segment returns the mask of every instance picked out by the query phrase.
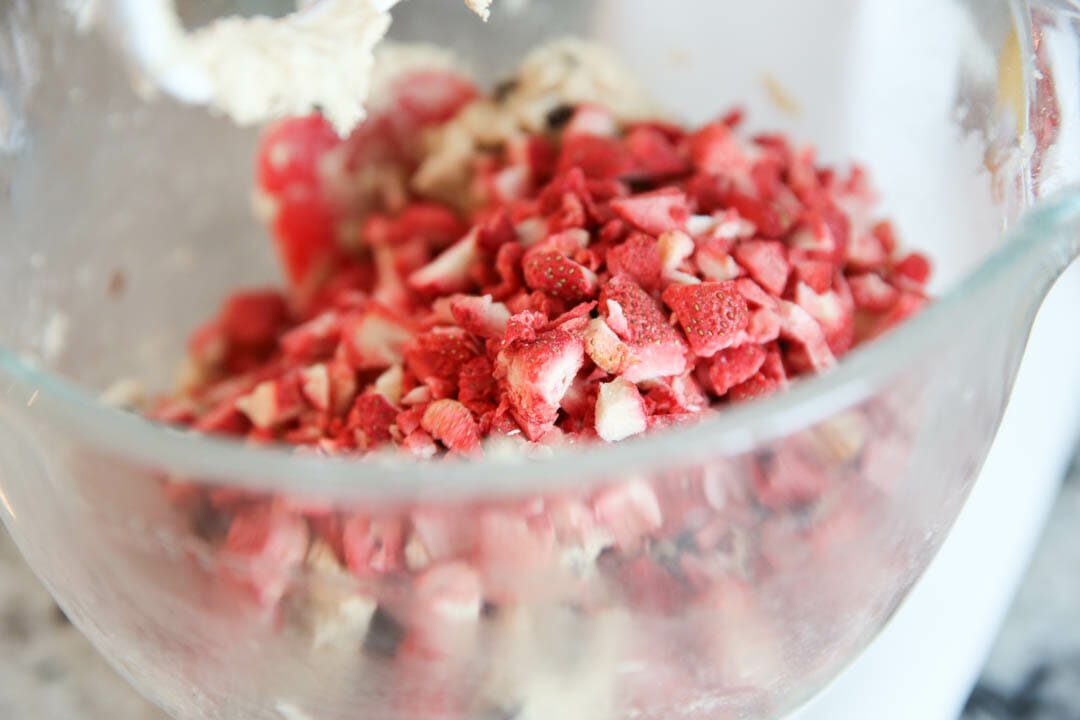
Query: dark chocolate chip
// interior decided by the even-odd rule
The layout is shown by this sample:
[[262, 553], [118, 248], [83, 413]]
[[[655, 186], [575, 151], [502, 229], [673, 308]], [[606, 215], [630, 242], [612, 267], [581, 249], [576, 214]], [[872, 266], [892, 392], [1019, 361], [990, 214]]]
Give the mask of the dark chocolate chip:
[[547, 126], [552, 131], [559, 130], [566, 126], [575, 113], [576, 109], [573, 105], [565, 104], [561, 104], [548, 111], [545, 118]]

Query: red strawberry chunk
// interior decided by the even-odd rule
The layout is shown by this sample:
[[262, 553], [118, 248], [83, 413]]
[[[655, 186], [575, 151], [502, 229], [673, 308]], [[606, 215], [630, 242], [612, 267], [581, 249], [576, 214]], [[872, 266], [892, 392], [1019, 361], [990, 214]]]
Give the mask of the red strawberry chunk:
[[606, 260], [608, 269], [613, 275], [624, 274], [644, 289], [653, 290], [659, 287], [662, 269], [661, 259], [657, 241], [651, 237], [642, 233], [633, 233], [624, 243], [608, 250]]
[[557, 166], [557, 171], [563, 173], [578, 167], [587, 177], [605, 180], [623, 177], [633, 170], [633, 159], [621, 142], [613, 138], [590, 135], [576, 135], [564, 139]]
[[884, 312], [890, 309], [900, 299], [900, 291], [888, 283], [878, 273], [865, 273], [848, 278], [855, 305], [858, 309], [873, 312]]
[[746, 329], [750, 317], [746, 301], [736, 288], [734, 282], [722, 283], [704, 283], [688, 285], [669, 285], [663, 294], [663, 300], [676, 315], [693, 352], [700, 357], [710, 357], [720, 350], [730, 346], [735, 340], [739, 332]]
[[834, 355], [842, 354], [850, 348], [854, 337], [854, 305], [845, 302], [837, 291], [831, 290], [824, 293], [816, 293], [807, 285], [800, 283], [795, 287], [795, 302], [820, 324], [830, 349]]
[[337, 254], [336, 239], [338, 216], [319, 191], [305, 186], [289, 186], [276, 201], [276, 213], [272, 222], [272, 232], [279, 257], [289, 282], [295, 290], [313, 286], [328, 273]]
[[612, 111], [605, 107], [595, 104], [583, 103], [575, 109], [569, 121], [561, 133], [564, 140], [579, 135], [585, 135], [603, 137], [614, 137], [618, 130], [616, 119]]
[[746, 381], [729, 389], [727, 396], [732, 402], [742, 402], [767, 396], [782, 388], [782, 383], [778, 380], [768, 376], [760, 371]]
[[593, 318], [584, 332], [585, 350], [591, 360], [601, 369], [610, 374], [620, 374], [624, 372], [636, 361], [629, 346], [619, 338], [602, 318]]
[[288, 308], [286, 300], [282, 294], [274, 289], [232, 293], [224, 302], [220, 316], [221, 329], [230, 343], [242, 346], [261, 348], [272, 345], [288, 320]]
[[426, 266], [409, 274], [408, 285], [419, 292], [433, 295], [446, 294], [467, 290], [471, 283], [469, 272], [471, 268], [481, 258], [477, 240], [478, 232], [474, 229], [446, 250]]
[[436, 397], [449, 397], [456, 391], [458, 377], [464, 364], [478, 355], [478, 349], [475, 342], [465, 330], [458, 328], [436, 328], [428, 332], [418, 335], [407, 343], [403, 350], [404, 361], [407, 369], [418, 379], [429, 387]]
[[415, 335], [415, 329], [411, 322], [382, 306], [373, 302], [365, 311], [350, 316], [343, 321], [341, 333], [341, 349], [345, 360], [358, 370], [363, 370], [387, 367], [402, 362], [404, 345]]
[[846, 248], [846, 261], [849, 268], [855, 271], [867, 271], [881, 269], [886, 263], [888, 259], [888, 253], [877, 235], [871, 232], [853, 234]]
[[346, 564], [350, 571], [362, 578], [395, 571], [403, 566], [404, 527], [401, 520], [393, 517], [386, 517], [373, 519], [363, 515], [354, 515], [345, 522], [342, 539]]
[[593, 501], [593, 509], [599, 525], [609, 531], [614, 538], [617, 546], [624, 549], [632, 548], [643, 537], [662, 526], [663, 522], [663, 514], [655, 493], [649, 485], [642, 482], [631, 482], [612, 487], [600, 492]]
[[393, 109], [406, 115], [419, 126], [425, 126], [442, 124], [454, 117], [460, 109], [479, 95], [477, 88], [468, 78], [461, 74], [445, 70], [424, 69], [409, 72], [394, 85], [391, 101]]
[[631, 280], [623, 276], [615, 276], [604, 286], [600, 298], [600, 309], [609, 327], [625, 341], [634, 360], [622, 373], [627, 380], [635, 383], [655, 378], [681, 374], [686, 370], [688, 346], [678, 331], [670, 325], [657, 303]]
[[257, 163], [257, 181], [261, 190], [279, 196], [292, 186], [315, 188], [320, 184], [319, 164], [325, 154], [340, 145], [342, 141], [331, 125], [321, 114], [316, 113], [311, 115], [287, 118], [277, 121], [270, 125], [260, 138]]
[[497, 338], [502, 336], [505, 332], [510, 313], [506, 306], [500, 302], [492, 302], [492, 295], [476, 296], [455, 295], [450, 299], [450, 309], [455, 321], [461, 327], [468, 332], [482, 338]]
[[811, 367], [818, 371], [826, 369], [835, 364], [835, 357], [829, 347], [822, 327], [811, 315], [798, 305], [787, 301], [780, 301], [779, 313], [781, 320], [781, 337], [800, 343], [806, 353]]
[[327, 356], [331, 353], [339, 341], [341, 330], [341, 320], [337, 312], [329, 311], [321, 314], [285, 332], [279, 339], [279, 344], [286, 355], [299, 360], [309, 360]]
[[689, 139], [689, 153], [695, 169], [699, 172], [709, 174], [722, 174], [731, 176], [748, 173], [750, 169], [748, 158], [741, 144], [728, 126], [720, 123], [711, 123], [692, 134]]
[[634, 176], [654, 181], [683, 174], [688, 171], [689, 165], [666, 135], [656, 129], [640, 125], [629, 132], [624, 141], [632, 159]]
[[688, 200], [684, 192], [673, 189], [666, 189], [612, 200], [609, 205], [621, 219], [645, 233], [656, 236], [672, 230], [685, 230], [690, 214]]
[[383, 395], [373, 392], [366, 392], [356, 398], [347, 420], [347, 426], [352, 433], [357, 446], [362, 449], [373, 449], [391, 440], [391, 426], [396, 423], [399, 413], [386, 399]]
[[749, 344], [721, 351], [714, 356], [710, 365], [708, 375], [711, 390], [718, 396], [723, 396], [732, 388], [750, 380], [764, 365], [767, 353], [760, 345]]
[[925, 284], [929, 276], [931, 268], [929, 260], [923, 255], [919, 253], [911, 253], [904, 258], [894, 266], [894, 273], [899, 276], [906, 278], [919, 285]]
[[467, 407], [460, 402], [449, 399], [437, 400], [427, 407], [421, 420], [421, 427], [448, 448], [462, 453], [471, 454], [479, 451], [480, 435], [476, 421]]
[[790, 269], [783, 244], [775, 241], [747, 241], [738, 245], [734, 251], [735, 260], [745, 268], [750, 276], [772, 295], [777, 296], [782, 293], [786, 285]]
[[464, 236], [469, 229], [457, 216], [453, 211], [443, 206], [430, 203], [414, 203], [409, 205], [397, 216], [389, 230], [391, 240], [396, 244], [402, 244], [419, 239], [427, 248], [440, 249], [449, 246]]
[[834, 273], [834, 266], [830, 262], [818, 260], [796, 260], [792, 264], [795, 276], [799, 282], [804, 283], [817, 293], [823, 293], [831, 289]]
[[560, 329], [556, 329], [537, 335], [533, 340], [518, 340], [508, 345], [498, 354], [495, 367], [496, 375], [504, 389], [513, 414], [530, 440], [537, 441], [553, 426], [557, 416], [560, 402], [584, 362], [584, 344], [582, 340]]
[[570, 302], [578, 302], [595, 296], [598, 289], [598, 282], [595, 274], [587, 268], [568, 258], [558, 250], [545, 243], [526, 252], [522, 260], [525, 282], [527, 286], [535, 290], [539, 290]]
[[459, 387], [458, 400], [478, 416], [495, 408], [495, 396], [497, 385], [494, 378], [494, 370], [491, 361], [485, 356], [480, 355], [462, 366], [458, 381]]
[[261, 429], [271, 429], [286, 423], [299, 416], [304, 407], [304, 401], [301, 389], [301, 379], [299, 373], [291, 373], [281, 378], [262, 382], [255, 386], [250, 393], [235, 400], [235, 407], [246, 415], [255, 427]]
[[309, 537], [308, 528], [302, 517], [261, 505], [238, 511], [232, 521], [222, 551], [226, 559], [220, 567], [223, 575], [231, 582], [253, 594], [258, 603], [267, 607], [275, 605], [282, 597], [289, 586], [292, 574], [301, 564], [307, 552]]

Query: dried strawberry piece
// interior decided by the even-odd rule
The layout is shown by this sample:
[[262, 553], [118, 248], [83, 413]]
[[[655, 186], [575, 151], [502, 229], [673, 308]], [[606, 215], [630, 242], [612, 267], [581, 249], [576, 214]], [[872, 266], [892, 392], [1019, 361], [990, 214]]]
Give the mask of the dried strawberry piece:
[[520, 261], [526, 250], [516, 243], [508, 243], [501, 246], [496, 254], [494, 266], [501, 282], [496, 286], [483, 288], [483, 293], [491, 295], [494, 300], [504, 300], [519, 290], [523, 284], [519, 267]]
[[878, 273], [865, 273], [849, 277], [848, 282], [850, 286], [856, 308], [872, 312], [884, 312], [890, 309], [900, 299], [900, 291], [888, 283]]
[[456, 391], [458, 377], [464, 364], [477, 356], [478, 350], [476, 343], [466, 331], [458, 328], [436, 328], [425, 333], [418, 335], [406, 344], [403, 350], [405, 366], [421, 382], [429, 386], [436, 397], [449, 397]]
[[692, 351], [700, 357], [710, 357], [733, 343], [739, 332], [747, 328], [749, 313], [746, 301], [736, 288], [734, 282], [722, 283], [703, 283], [688, 285], [669, 285], [662, 297], [664, 302], [676, 315]]
[[591, 135], [577, 135], [564, 138], [557, 165], [557, 172], [562, 173], [579, 167], [586, 177], [601, 179], [612, 179], [624, 176], [633, 171], [634, 161], [630, 154], [620, 141], [614, 138]]
[[734, 251], [734, 257], [739, 264], [744, 267], [752, 278], [771, 294], [777, 296], [781, 294], [786, 286], [790, 268], [783, 243], [773, 241], [746, 241], [738, 245]]
[[311, 115], [286, 118], [276, 121], [266, 129], [259, 141], [256, 172], [260, 189], [273, 195], [280, 195], [290, 188], [296, 186], [315, 188], [321, 184], [319, 168], [323, 157], [341, 144], [341, 139], [331, 125], [321, 114], [316, 113]]
[[623, 378], [616, 378], [609, 382], [600, 384], [595, 407], [595, 429], [600, 438], [608, 442], [616, 442], [644, 432], [648, 425], [644, 401], [636, 386]]
[[331, 354], [340, 339], [341, 327], [340, 317], [336, 312], [330, 311], [318, 315], [302, 324], [295, 326], [280, 336], [279, 344], [286, 355], [297, 360], [313, 360]]
[[732, 388], [746, 382], [756, 375], [765, 362], [767, 353], [760, 345], [752, 344], [747, 344], [741, 346], [724, 350], [717, 353], [708, 367], [708, 376], [710, 388], [717, 396], [723, 396]]
[[581, 339], [560, 329], [556, 329], [538, 335], [533, 339], [522, 339], [511, 342], [498, 354], [495, 365], [495, 374], [505, 392], [514, 416], [530, 440], [537, 441], [553, 426], [557, 416], [560, 401], [584, 362], [584, 345]]
[[261, 429], [271, 429], [295, 419], [303, 409], [305, 405], [301, 388], [301, 378], [299, 373], [290, 373], [280, 378], [258, 383], [251, 392], [235, 400], [236, 409], [244, 413], [255, 427]]
[[[834, 355], [841, 355], [850, 348], [854, 338], [854, 319], [855, 303], [849, 298], [844, 296], [837, 290], [829, 290], [823, 293], [817, 293], [804, 283], [796, 284], [794, 296], [796, 303], [818, 322], [824, 332], [827, 344]], [[840, 277], [840, 287], [847, 291], [847, 282]]]
[[583, 302], [562, 313], [548, 322], [544, 327], [545, 330], [557, 328], [573, 333], [583, 330], [588, 323], [591, 312], [597, 307], [597, 301], [590, 301], [588, 302]]
[[704, 280], [714, 282], [724, 282], [734, 280], [745, 272], [728, 252], [711, 243], [707, 243], [698, 247], [694, 255], [694, 262]]
[[275, 200], [276, 211], [272, 224], [272, 231], [279, 258], [292, 287], [299, 290], [313, 287], [330, 272], [338, 253], [336, 242], [338, 215], [320, 191], [306, 186], [291, 185]]
[[444, 444], [448, 449], [471, 455], [479, 450], [480, 436], [477, 424], [472, 414], [466, 406], [456, 400], [442, 399], [429, 404], [421, 419], [421, 427], [433, 437]]
[[834, 274], [834, 266], [830, 262], [819, 260], [793, 260], [792, 267], [795, 277], [798, 282], [804, 283], [816, 293], [824, 293], [832, 287]]
[[828, 476], [820, 464], [807, 457], [797, 448], [785, 447], [767, 456], [758, 457], [754, 465], [754, 488], [759, 502], [770, 509], [777, 510], [812, 502], [820, 496], [827, 486]]
[[416, 202], [409, 205], [395, 218], [389, 231], [389, 240], [395, 244], [402, 244], [419, 239], [426, 248], [439, 249], [447, 247], [463, 237], [469, 229], [452, 210], [443, 206], [431, 203]]
[[488, 252], [496, 252], [505, 244], [517, 241], [517, 233], [507, 211], [503, 208], [499, 208], [483, 221], [478, 223], [477, 238], [478, 247]]
[[563, 140], [581, 135], [603, 137], [613, 137], [617, 134], [618, 126], [613, 112], [609, 109], [599, 105], [588, 103], [584, 103], [576, 107], [562, 132]]
[[655, 300], [632, 281], [624, 276], [615, 276], [605, 285], [601, 293], [599, 308], [608, 326], [627, 343], [634, 362], [622, 371], [625, 378], [633, 382], [640, 382], [654, 378], [681, 374], [686, 370], [688, 345], [677, 330], [670, 325]]
[[277, 290], [254, 290], [243, 292], [232, 293], [223, 304], [220, 316], [221, 329], [231, 344], [253, 348], [265, 348], [272, 345], [288, 320], [289, 311], [286, 299]]
[[346, 521], [343, 529], [342, 540], [346, 564], [350, 571], [360, 577], [391, 572], [400, 569], [403, 565], [404, 530], [402, 520], [392, 517], [372, 518], [362, 515], [354, 515]]
[[416, 335], [415, 326], [408, 320], [378, 303], [372, 303], [363, 311], [346, 317], [342, 322], [340, 351], [343, 358], [358, 370], [385, 368], [402, 362], [404, 345]]
[[888, 259], [888, 253], [877, 235], [871, 232], [859, 233], [852, 236], [846, 248], [846, 263], [849, 269], [856, 271], [869, 271], [881, 269], [886, 263]]
[[896, 275], [907, 279], [919, 285], [924, 285], [929, 276], [931, 269], [930, 264], [926, 257], [920, 253], [910, 253], [895, 265], [893, 270]]
[[643, 387], [647, 387], [646, 404], [651, 415], [698, 416], [709, 405], [709, 400], [701, 386], [694, 378], [692, 374], [686, 374], [657, 379], [644, 384]]
[[366, 392], [357, 397], [347, 419], [347, 426], [353, 435], [357, 446], [362, 449], [371, 449], [390, 441], [391, 437], [390, 427], [397, 422], [399, 413], [386, 399], [383, 395], [373, 392]]
[[584, 333], [585, 350], [590, 359], [600, 368], [609, 374], [620, 374], [624, 372], [636, 361], [629, 346], [616, 335], [602, 318], [595, 318], [590, 321]]
[[507, 323], [510, 317], [509, 311], [503, 303], [493, 302], [491, 295], [477, 296], [456, 295], [450, 299], [450, 309], [454, 319], [463, 329], [472, 334], [482, 338], [499, 338], [505, 333]]
[[800, 343], [810, 367], [818, 371], [824, 370], [835, 364], [835, 357], [830, 349], [824, 332], [820, 324], [799, 305], [786, 301], [781, 301], [778, 313], [781, 319], [781, 337]]
[[598, 289], [598, 283], [595, 274], [587, 268], [575, 262], [547, 243], [527, 250], [522, 260], [525, 282], [528, 287], [544, 292], [571, 302], [575, 302], [594, 297]]
[[425, 126], [442, 124], [454, 117], [464, 106], [479, 96], [479, 91], [473, 83], [462, 74], [445, 70], [423, 69], [408, 72], [394, 84], [390, 101], [393, 116], [399, 117], [403, 114], [419, 126]]
[[690, 215], [688, 200], [686, 194], [674, 188], [670, 188], [612, 200], [609, 205], [621, 219], [642, 231], [653, 236], [658, 236], [665, 232], [673, 230], [685, 230], [686, 223]]
[[606, 260], [608, 269], [613, 275], [624, 274], [644, 289], [653, 290], [659, 287], [662, 269], [661, 259], [657, 241], [648, 235], [635, 232], [624, 243], [608, 250]]
[[267, 607], [275, 605], [286, 592], [293, 572], [300, 566], [307, 552], [309, 535], [305, 521], [297, 515], [261, 505], [238, 511], [231, 522], [222, 551], [225, 559], [220, 566], [221, 573], [227, 580], [251, 593], [260, 605]]
[[409, 286], [419, 292], [431, 295], [440, 295], [468, 290], [471, 283], [469, 272], [471, 267], [482, 258], [477, 242], [478, 231], [475, 229], [444, 251], [430, 263], [410, 274], [407, 281]]
[[593, 510], [599, 525], [612, 534], [617, 547], [624, 549], [633, 548], [643, 537], [663, 526], [663, 514], [655, 492], [647, 483], [636, 481], [614, 486], [600, 492], [592, 501]]
[[638, 126], [629, 131], [624, 141], [633, 162], [633, 176], [652, 181], [660, 181], [667, 178], [684, 174], [688, 171], [689, 165], [679, 152], [668, 136], [656, 128], [645, 126]]
[[746, 381], [729, 389], [726, 396], [733, 402], [743, 402], [768, 396], [783, 387], [781, 382], [760, 372], [758, 372]]
[[486, 356], [478, 356], [462, 366], [458, 380], [459, 387], [458, 400], [478, 416], [495, 409], [495, 394], [497, 387], [494, 377], [494, 370], [491, 362]]
[[689, 138], [688, 151], [693, 164], [698, 173], [731, 175], [749, 171], [749, 163], [745, 152], [741, 144], [727, 125], [720, 123], [711, 123], [694, 132]]
[[511, 139], [506, 146], [506, 153], [508, 162], [514, 165], [523, 166], [529, 170], [531, 180], [535, 183], [545, 182], [554, 173], [557, 160], [557, 155], [554, 145], [544, 137], [539, 135], [530, 135]]

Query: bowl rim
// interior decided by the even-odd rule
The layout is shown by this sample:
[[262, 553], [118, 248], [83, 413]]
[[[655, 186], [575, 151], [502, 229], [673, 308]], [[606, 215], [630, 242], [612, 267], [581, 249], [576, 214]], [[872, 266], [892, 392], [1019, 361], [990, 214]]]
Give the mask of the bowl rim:
[[889, 379], [911, 368], [911, 358], [927, 357], [985, 294], [1001, 287], [1038, 288], [1038, 293], [1028, 299], [1033, 310], [1072, 256], [1050, 240], [1055, 235], [1067, 235], [1068, 225], [1080, 223], [1080, 186], [1059, 192], [1025, 211], [997, 249], [981, 264], [918, 315], [876, 340], [852, 351], [831, 371], [796, 382], [785, 392], [744, 405], [728, 407], [696, 422], [614, 444], [585, 444], [560, 448], [544, 458], [510, 454], [466, 460], [419, 461], [387, 453], [363, 458], [300, 453], [288, 445], [255, 446], [160, 424], [137, 414], [106, 406], [87, 390], [60, 375], [37, 367], [34, 362], [0, 346], [0, 369], [11, 377], [8, 395], [19, 385], [34, 399], [25, 412], [51, 413], [64, 420], [92, 449], [172, 477], [270, 492], [347, 501], [390, 502], [425, 498], [462, 499], [479, 495], [513, 495], [622, 480], [653, 470], [675, 469], [703, 459], [736, 456], [834, 415], [877, 392]]

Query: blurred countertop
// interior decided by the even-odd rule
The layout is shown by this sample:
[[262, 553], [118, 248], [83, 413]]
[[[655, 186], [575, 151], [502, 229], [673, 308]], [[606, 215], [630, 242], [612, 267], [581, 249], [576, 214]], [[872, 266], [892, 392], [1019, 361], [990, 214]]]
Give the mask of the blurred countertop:
[[[1077, 720], [1080, 714], [1080, 558], [1080, 463], [1075, 462], [1055, 507], [1035, 558], [965, 712], [963, 720]], [[73, 628], [23, 562], [8, 535], [0, 531], [0, 717], [4, 720], [166, 720], [165, 716], [131, 689], [98, 655], [78, 631]]]

